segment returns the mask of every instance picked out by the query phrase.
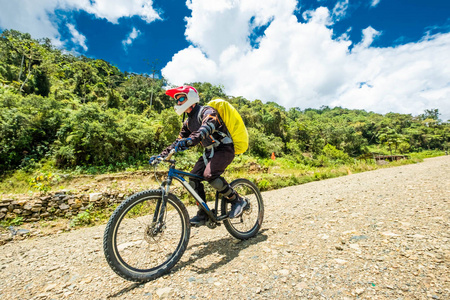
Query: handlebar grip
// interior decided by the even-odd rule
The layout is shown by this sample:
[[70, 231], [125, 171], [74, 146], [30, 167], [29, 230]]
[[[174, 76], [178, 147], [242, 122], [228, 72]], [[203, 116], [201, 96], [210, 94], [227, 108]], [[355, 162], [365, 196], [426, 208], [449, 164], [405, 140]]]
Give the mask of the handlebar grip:
[[171, 159], [171, 158], [176, 151], [175, 149], [172, 149], [169, 153], [167, 157], [164, 158], [165, 161], [166, 159], [166, 161]]

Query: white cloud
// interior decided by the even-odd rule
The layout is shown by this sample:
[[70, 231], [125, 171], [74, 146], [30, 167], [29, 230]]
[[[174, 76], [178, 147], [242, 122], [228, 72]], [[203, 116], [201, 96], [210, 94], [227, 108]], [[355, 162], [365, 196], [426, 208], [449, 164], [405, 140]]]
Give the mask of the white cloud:
[[357, 46], [357, 47], [361, 47], [366, 48], [370, 46], [376, 37], [380, 35], [381, 33], [370, 26], [365, 29], [362, 32], [363, 35], [362, 40]]
[[[233, 46], [237, 47], [240, 52], [246, 52], [252, 50], [248, 42], [251, 31], [255, 28], [266, 24], [274, 17], [282, 18], [290, 16], [295, 8], [296, 4], [296, 0], [286, 0], [282, 1], [276, 0], [244, 0], [240, 1], [228, 0], [217, 0], [213, 1], [207, 0], [187, 0], [187, 7], [192, 10], [192, 16], [187, 19], [186, 38], [205, 53], [207, 57], [215, 60], [219, 60], [221, 55], [228, 47]], [[252, 24], [248, 23], [253, 16]]]
[[340, 0], [342, 1], [338, 1], [333, 9], [332, 14], [334, 18], [335, 21], [338, 21], [345, 17], [347, 9], [348, 9], [349, 0]]
[[54, 11], [58, 5], [58, 0], [44, 0], [40, 1], [24, 0], [17, 0], [13, 1], [7, 0], [0, 0], [0, 29], [13, 29], [29, 33], [35, 38], [40, 38], [47, 37], [55, 41], [57, 45], [61, 45], [60, 40], [59, 42], [60, 36], [57, 26], [53, 23], [49, 15], [49, 13]]
[[88, 47], [86, 45], [86, 37], [78, 32], [73, 24], [68, 24], [67, 26], [72, 36], [71, 42], [72, 41], [75, 45], [79, 45], [80, 46], [86, 51], [88, 50]]
[[381, 0], [372, 0], [371, 3], [371, 7], [375, 7], [379, 4]]
[[[450, 74], [450, 70], [442, 67], [450, 64], [450, 59], [447, 54], [450, 49], [450, 34], [440, 34], [423, 40], [417, 43], [412, 43], [396, 47], [380, 48], [359, 48], [349, 57], [355, 74], [340, 89], [336, 95], [336, 100], [329, 103], [333, 105], [339, 105], [350, 108], [362, 108], [383, 113], [391, 111], [405, 113], [420, 114], [426, 109], [439, 108], [444, 120], [450, 119]], [[358, 84], [364, 82], [369, 83], [364, 85]]]
[[153, 0], [96, 0], [92, 1], [86, 0], [60, 0], [60, 2], [67, 2], [67, 6], [73, 6], [79, 9], [87, 11], [89, 13], [93, 14], [99, 18], [104, 18], [113, 23], [118, 23], [119, 18], [126, 17], [138, 16], [149, 23], [160, 18], [157, 12], [153, 8]]
[[[98, 18], [103, 18], [112, 23], [117, 24], [120, 18], [137, 16], [149, 23], [160, 18], [158, 14], [153, 8], [153, 0], [47, 0], [0, 0], [0, 29], [13, 29], [29, 33], [35, 38], [42, 38], [46, 37], [51, 38], [54, 45], [58, 46], [62, 46], [61, 35], [59, 32], [59, 26], [67, 27], [66, 20], [56, 20], [54, 12], [58, 10], [70, 13], [74, 11], [81, 10], [93, 15]], [[64, 24], [57, 24], [59, 22]]]
[[303, 13], [303, 18], [308, 22], [316, 23], [317, 24], [321, 24], [325, 26], [329, 26], [332, 25], [333, 21], [332, 20], [328, 9], [324, 7], [320, 7], [315, 10], [310, 10]]
[[219, 77], [216, 77], [216, 74], [220, 74], [216, 63], [209, 59], [197, 48], [190, 46], [174, 55], [171, 62], [164, 68], [164, 72], [171, 74], [171, 81], [180, 83], [180, 85], [185, 82], [202, 81], [219, 83], [220, 81]]
[[[439, 108], [444, 120], [450, 117], [450, 70], [441, 66], [450, 65], [450, 34], [442, 34], [426, 38], [419, 42], [395, 47], [379, 48], [371, 47], [372, 42], [381, 33], [369, 26], [363, 32], [363, 40], [350, 51], [351, 42], [344, 36], [333, 40], [332, 20], [328, 9], [322, 7], [304, 14], [307, 21], [301, 24], [293, 14], [297, 3], [293, 1], [257, 1], [259, 5], [249, 5], [254, 1], [220, 1], [218, 7], [212, 7], [209, 0], [192, 0], [187, 3], [193, 11], [186, 30], [186, 36], [194, 45], [177, 53], [162, 71], [165, 78], [174, 84], [180, 85], [187, 82], [204, 81], [223, 85], [227, 93], [234, 96], [243, 96], [250, 100], [258, 99], [277, 102], [285, 107], [316, 108], [325, 105], [364, 109], [381, 113], [393, 112], [419, 114], [426, 108]], [[268, 25], [256, 48], [252, 48], [249, 39], [255, 21], [259, 26]]]
[[133, 27], [132, 31], [129, 33], [126, 39], [122, 41], [122, 43], [124, 47], [125, 50], [129, 49], [128, 48], [133, 42], [141, 33], [140, 31]]

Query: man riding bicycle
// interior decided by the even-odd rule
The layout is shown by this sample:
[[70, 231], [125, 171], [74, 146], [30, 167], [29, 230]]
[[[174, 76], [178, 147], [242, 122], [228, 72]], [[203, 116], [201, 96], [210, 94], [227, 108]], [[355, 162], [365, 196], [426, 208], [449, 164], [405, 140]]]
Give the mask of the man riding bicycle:
[[[150, 163], [159, 157], [166, 157], [173, 148], [180, 152], [201, 143], [205, 150], [203, 156], [199, 158], [191, 173], [204, 177], [211, 186], [225, 197], [231, 204], [231, 209], [229, 214], [229, 218], [239, 217], [247, 204], [231, 187], [225, 179], [221, 176], [227, 167], [233, 160], [235, 156], [234, 145], [227, 128], [217, 111], [213, 108], [208, 106], [204, 107], [199, 104], [199, 98], [197, 90], [191, 86], [183, 86], [167, 90], [166, 94], [175, 99], [176, 103], [174, 107], [175, 111], [179, 115], [187, 112], [188, 118], [184, 122], [178, 138], [158, 156], [151, 157]], [[190, 219], [191, 225], [198, 226], [204, 225], [207, 219], [207, 215], [203, 210], [199, 208], [197, 215]], [[198, 180], [190, 179], [189, 183], [204, 201], [206, 197], [203, 183]]]

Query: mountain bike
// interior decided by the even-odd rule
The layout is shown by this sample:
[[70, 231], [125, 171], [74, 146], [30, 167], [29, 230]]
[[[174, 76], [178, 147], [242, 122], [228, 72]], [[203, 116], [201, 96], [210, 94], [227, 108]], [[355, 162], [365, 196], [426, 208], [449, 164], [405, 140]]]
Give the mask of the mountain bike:
[[162, 162], [169, 162], [169, 169], [166, 179], [161, 182], [160, 188], [136, 193], [125, 200], [115, 209], [106, 226], [103, 241], [104, 253], [109, 266], [120, 276], [127, 280], [141, 282], [152, 280], [168, 273], [175, 264], [179, 261], [186, 249], [189, 241], [191, 227], [187, 209], [177, 196], [170, 191], [173, 179], [180, 182], [185, 189], [193, 196], [199, 208], [205, 211], [208, 217], [206, 226], [213, 229], [223, 223], [228, 232], [237, 239], [245, 240], [255, 236], [260, 230], [264, 215], [264, 208], [262, 196], [257, 186], [249, 180], [241, 178], [230, 182], [231, 186], [247, 203], [241, 216], [232, 219], [228, 217], [231, 205], [216, 191], [214, 208], [210, 209], [204, 199], [200, 197], [185, 179], [187, 177], [199, 180], [205, 180], [200, 176], [175, 169], [176, 161], [171, 158], [176, 151], [172, 150], [166, 158], [158, 159], [155, 164], [155, 176], [158, 181], [156, 170], [158, 164]]

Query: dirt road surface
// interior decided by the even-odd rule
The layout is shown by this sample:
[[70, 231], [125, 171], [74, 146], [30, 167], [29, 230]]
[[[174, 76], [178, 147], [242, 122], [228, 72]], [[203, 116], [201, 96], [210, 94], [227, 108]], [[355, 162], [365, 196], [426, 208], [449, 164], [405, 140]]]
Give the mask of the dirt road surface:
[[54, 235], [11, 242], [0, 247], [0, 299], [265, 299], [450, 299], [450, 155], [426, 160], [422, 163], [356, 174], [263, 193], [265, 204], [265, 218], [260, 235], [248, 241], [239, 241], [231, 237], [223, 226], [213, 230], [204, 227], [192, 229], [188, 249], [181, 260], [168, 275], [148, 283], [138, 284], [123, 280], [111, 270], [105, 260], [102, 247], [104, 225]]

